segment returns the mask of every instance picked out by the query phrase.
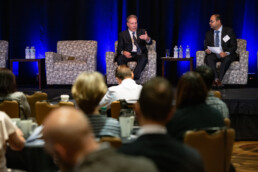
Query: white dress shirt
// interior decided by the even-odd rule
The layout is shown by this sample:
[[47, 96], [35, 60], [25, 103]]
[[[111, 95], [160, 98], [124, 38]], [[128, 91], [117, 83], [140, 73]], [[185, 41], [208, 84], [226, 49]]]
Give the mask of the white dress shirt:
[[122, 99], [129, 100], [138, 100], [142, 87], [141, 85], [136, 84], [136, 83], [133, 79], [129, 78], [125, 79], [119, 85], [115, 86], [109, 87], [107, 92], [100, 102], [100, 106], [104, 106], [109, 107], [112, 102], [118, 100]]
[[[137, 52], [137, 48], [135, 44], [134, 43], [133, 36], [133, 32], [132, 31], [128, 29], [132, 42], [132, 52]], [[137, 40], [137, 33], [135, 30], [135, 37]]]
[[[222, 30], [223, 26], [222, 26], [217, 30], [220, 31], [218, 34], [219, 34], [219, 46], [222, 51], [223, 51], [222, 46], [222, 40], [221, 42], [222, 36]], [[215, 33], [216, 30], [214, 30], [214, 43], [215, 45], [216, 37], [216, 31]], [[228, 55], [230, 55], [230, 53], [228, 52], [224, 52]], [[218, 57], [220, 58], [219, 54]]]
[[6, 141], [9, 139], [10, 135], [16, 132], [16, 127], [12, 122], [8, 115], [5, 113], [0, 111], [0, 171], [3, 172], [7, 171], [6, 168], [6, 160], [5, 156], [6, 150]]
[[165, 134], [167, 133], [167, 129], [164, 126], [155, 124], [148, 124], [150, 125], [145, 125], [141, 126], [137, 133], [138, 138], [139, 137], [146, 134]]

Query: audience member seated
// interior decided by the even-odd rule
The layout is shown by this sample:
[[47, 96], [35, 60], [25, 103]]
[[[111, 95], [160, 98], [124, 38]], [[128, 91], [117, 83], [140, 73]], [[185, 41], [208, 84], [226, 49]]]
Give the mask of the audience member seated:
[[22, 131], [15, 126], [12, 122], [8, 115], [3, 112], [0, 111], [0, 170], [1, 172], [5, 172], [7, 171], [6, 166], [5, 152], [6, 148], [6, 142], [8, 142], [11, 149], [16, 150], [21, 150], [24, 146], [25, 140], [24, 140]]
[[26, 98], [25, 94], [21, 92], [17, 92], [16, 89], [16, 80], [14, 74], [9, 69], [5, 69], [4, 68], [0, 69], [0, 100], [15, 100], [19, 103], [20, 111], [20, 117], [23, 119], [29, 118], [31, 114], [30, 107]]
[[153, 78], [146, 82], [143, 87], [140, 96], [138, 103], [136, 103], [135, 108], [136, 113], [141, 127], [138, 133], [138, 137], [135, 142], [128, 144], [122, 146], [119, 151], [125, 154], [131, 155], [144, 156], [154, 161], [158, 168], [160, 172], [184, 171], [185, 172], [199, 172], [204, 171], [203, 163], [199, 154], [197, 151], [171, 138], [167, 133], [165, 126], [168, 121], [169, 121], [173, 114], [172, 102], [173, 100], [173, 90], [171, 86], [168, 81], [162, 78]]
[[48, 152], [55, 158], [62, 171], [85, 172], [85, 171], [90, 172], [104, 171], [107, 172], [140, 172], [145, 171], [152, 172], [157, 171], [153, 163], [148, 160], [144, 158], [139, 158], [126, 156], [118, 153], [109, 147], [107, 143], [100, 144], [96, 142], [95, 138], [89, 123], [86, 117], [83, 112], [79, 111], [74, 108], [70, 107], [62, 107], [52, 111], [44, 122], [43, 137], [45, 143], [45, 147]]
[[205, 103], [207, 97], [208, 91], [202, 78], [199, 73], [193, 72], [188, 72], [181, 77], [178, 84], [177, 88], [176, 99], [176, 111], [172, 119], [168, 122], [167, 126], [168, 132], [172, 138], [176, 138], [178, 140], [182, 142], [184, 134], [187, 130], [202, 129], [213, 127], [221, 127], [225, 126], [223, 116], [219, 111]]
[[197, 67], [195, 70], [195, 72], [199, 73], [204, 81], [208, 90], [208, 96], [206, 100], [206, 104], [207, 104], [213, 107], [219, 111], [220, 111], [224, 118], [229, 118], [229, 111], [227, 106], [221, 99], [217, 98], [211, 90], [214, 78], [214, 74], [213, 70], [209, 67], [205, 65], [204, 65]]
[[116, 119], [112, 118], [109, 118], [103, 115], [100, 115], [99, 110], [100, 106], [99, 105], [100, 100], [102, 99], [105, 94], [107, 90], [107, 87], [104, 81], [104, 78], [100, 73], [96, 72], [91, 73], [83, 72], [77, 78], [72, 88], [72, 94], [76, 102], [79, 107], [88, 117], [90, 121], [93, 128], [94, 133], [96, 137], [109, 136], [120, 137], [120, 127], [119, 123]]
[[112, 102], [118, 100], [122, 99], [129, 100], [138, 100], [140, 92], [142, 88], [142, 86], [137, 84], [136, 83], [133, 79], [134, 77], [134, 75], [130, 68], [125, 65], [122, 65], [118, 66], [115, 73], [116, 79], [119, 84], [120, 85], [116, 86], [109, 87], [107, 92], [103, 98], [102, 99], [100, 103], [101, 106], [105, 106], [109, 107]]

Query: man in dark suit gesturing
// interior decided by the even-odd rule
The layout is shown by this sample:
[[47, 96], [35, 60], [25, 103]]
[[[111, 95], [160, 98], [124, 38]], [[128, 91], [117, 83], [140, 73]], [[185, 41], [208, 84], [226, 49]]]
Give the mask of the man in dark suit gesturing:
[[[236, 54], [237, 44], [236, 37], [232, 29], [227, 27], [222, 26], [221, 19], [219, 14], [215, 14], [211, 16], [209, 24], [210, 24], [211, 30], [206, 33], [205, 40], [205, 44], [204, 46], [206, 54], [205, 61], [206, 64], [211, 67], [214, 72], [215, 76], [215, 78], [213, 86], [217, 86], [220, 87], [224, 85], [221, 82], [225, 74], [231, 63], [231, 62], [235, 61], [239, 59], [238, 55]], [[208, 48], [208, 46], [215, 47], [220, 47], [222, 50], [219, 54], [215, 54], [211, 52]], [[219, 62], [217, 61], [221, 61], [221, 67], [220, 65], [219, 75], [216, 69], [216, 62]]]
[[118, 43], [117, 56], [115, 60], [118, 64], [119, 65], [126, 64], [131, 61], [136, 61], [137, 65], [134, 70], [134, 79], [136, 80], [140, 78], [140, 75], [146, 65], [148, 61], [146, 44], [152, 44], [152, 40], [144, 29], [138, 29], [137, 16], [133, 15], [131, 15], [127, 17], [127, 22], [128, 30], [119, 33]]
[[135, 105], [135, 109], [138, 119], [138, 121], [141, 127], [137, 133], [138, 137], [135, 142], [128, 144], [123, 145], [119, 150], [121, 152], [129, 155], [144, 156], [150, 159], [155, 163], [158, 168], [160, 172], [200, 172], [204, 171], [202, 162], [200, 156], [197, 151], [171, 138], [167, 133], [165, 125], [169, 121], [173, 114], [172, 104], [173, 98], [173, 90], [169, 82], [163, 78], [159, 77], [151, 79], [144, 84], [140, 96], [139, 101]]

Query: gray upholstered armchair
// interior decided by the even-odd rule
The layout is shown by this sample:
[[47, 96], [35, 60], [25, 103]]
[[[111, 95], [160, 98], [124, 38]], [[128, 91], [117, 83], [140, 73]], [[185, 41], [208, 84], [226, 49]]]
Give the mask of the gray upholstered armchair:
[[79, 41], [58, 41], [57, 46], [57, 53], [51, 52], [45, 52], [46, 57], [45, 61], [46, 65], [46, 77], [48, 85], [61, 84], [72, 84], [76, 78], [81, 72], [88, 71], [95, 71], [96, 69], [97, 42], [95, 41], [77, 40]]
[[[152, 44], [151, 45], [147, 45], [148, 53], [148, 62], [141, 74], [141, 76], [138, 82], [138, 83], [142, 84], [147, 81], [151, 78], [156, 76], [156, 63], [157, 59], [156, 48], [156, 41], [154, 40], [152, 40]], [[117, 52], [117, 46], [118, 42], [116, 40], [115, 45], [115, 52], [106, 52], [106, 70], [107, 84], [112, 85], [117, 84], [117, 82], [115, 78], [115, 70], [117, 67], [117, 63], [113, 61], [115, 57]], [[128, 65], [132, 70], [134, 69], [137, 63], [138, 62], [129, 62]]]
[[4, 68], [6, 67], [6, 63], [8, 59], [8, 41], [2, 40], [0, 40], [0, 68]]
[[[246, 49], [247, 42], [243, 39], [237, 39], [237, 49], [236, 51], [238, 55], [239, 53], [239, 61], [235, 61], [231, 63], [229, 68], [225, 74], [223, 79], [222, 82], [224, 84], [237, 84], [242, 85], [247, 84], [248, 78], [248, 63], [249, 53]], [[199, 66], [203, 65], [204, 64], [205, 52], [203, 51], [197, 51], [196, 54], [196, 65]], [[222, 62], [217, 62], [216, 66], [219, 68], [221, 63]]]

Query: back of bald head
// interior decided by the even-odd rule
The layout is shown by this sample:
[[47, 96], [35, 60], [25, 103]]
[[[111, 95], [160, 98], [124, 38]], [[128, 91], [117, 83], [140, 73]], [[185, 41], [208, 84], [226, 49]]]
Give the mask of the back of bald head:
[[74, 151], [82, 149], [85, 139], [89, 138], [93, 138], [93, 136], [91, 128], [87, 118], [83, 113], [83, 112], [76, 109], [72, 107], [61, 107], [59, 108], [54, 110], [50, 112], [50, 113], [46, 119], [43, 124], [44, 125], [43, 134], [45, 141], [49, 141], [52, 143], [56, 143], [61, 144], [67, 148], [72, 149]]

